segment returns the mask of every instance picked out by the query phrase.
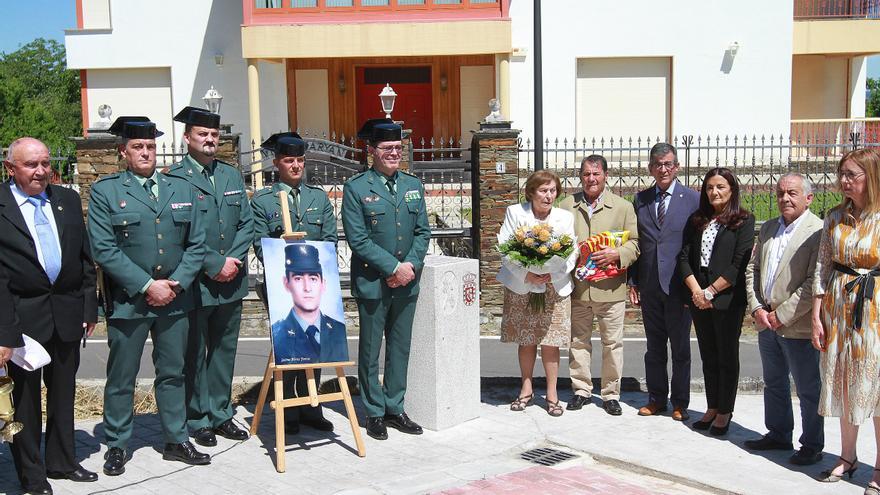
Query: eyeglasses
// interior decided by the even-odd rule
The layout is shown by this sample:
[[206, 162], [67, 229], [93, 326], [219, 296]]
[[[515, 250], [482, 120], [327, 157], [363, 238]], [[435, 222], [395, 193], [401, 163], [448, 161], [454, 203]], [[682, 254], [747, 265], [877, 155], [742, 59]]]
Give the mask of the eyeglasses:
[[851, 183], [859, 179], [866, 174], [864, 172], [860, 173], [853, 173], [848, 171], [846, 172], [838, 172], [838, 179], [841, 181], [845, 181]]
[[401, 145], [396, 145], [392, 146], [379, 146], [375, 148], [379, 150], [383, 153], [390, 153], [395, 152], [400, 153], [403, 149]]
[[674, 169], [678, 166], [678, 162], [668, 161], [663, 162], [652, 162], [651, 167], [658, 169], [662, 169], [664, 168], [668, 170]]

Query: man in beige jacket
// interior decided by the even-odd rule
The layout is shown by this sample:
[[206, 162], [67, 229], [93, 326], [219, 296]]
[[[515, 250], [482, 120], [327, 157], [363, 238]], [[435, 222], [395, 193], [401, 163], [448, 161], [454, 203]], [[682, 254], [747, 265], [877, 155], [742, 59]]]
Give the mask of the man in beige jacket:
[[824, 444], [824, 421], [817, 411], [820, 393], [819, 354], [811, 345], [811, 324], [809, 313], [811, 309], [813, 276], [823, 222], [808, 209], [813, 197], [810, 181], [801, 174], [789, 173], [780, 178], [776, 190], [777, 203], [781, 216], [765, 222], [758, 235], [752, 257], [746, 272], [746, 286], [749, 309], [759, 329], [759, 348], [764, 372], [764, 416], [768, 433], [761, 438], [745, 441], [745, 447], [751, 450], [792, 450], [793, 417], [789, 374], [793, 376], [800, 404], [802, 426], [801, 449], [789, 458], [793, 464], [808, 465], [821, 461]]
[[[591, 362], [593, 317], [597, 319], [602, 345], [602, 363], [601, 396], [605, 412], [616, 416], [622, 413], [619, 402], [623, 360], [623, 336], [625, 301], [627, 297], [626, 271], [622, 269], [619, 276], [596, 282], [576, 280], [571, 302], [572, 325], [569, 364], [574, 396], [567, 406], [567, 410], [578, 410], [588, 401], [592, 391]], [[607, 161], [600, 155], [590, 155], [582, 160], [580, 171], [582, 191], [566, 198], [560, 203], [560, 207], [573, 213], [575, 217], [575, 231], [578, 243], [602, 231], [621, 230], [629, 231], [629, 239], [621, 247], [604, 249], [591, 254], [599, 268], [614, 266], [625, 269], [636, 261], [639, 253], [636, 215], [632, 203], [606, 189]]]

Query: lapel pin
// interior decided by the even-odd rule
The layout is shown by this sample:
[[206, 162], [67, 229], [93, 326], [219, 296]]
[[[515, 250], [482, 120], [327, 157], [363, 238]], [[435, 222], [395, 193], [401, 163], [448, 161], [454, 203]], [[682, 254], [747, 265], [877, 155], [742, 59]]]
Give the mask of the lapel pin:
[[58, 207], [57, 205], [57, 210], [59, 211], [63, 211], [63, 206], [59, 205]]
[[193, 173], [191, 169], [187, 169], [186, 173], [188, 174], [186, 175], [192, 175]]
[[127, 204], [125, 200], [123, 200], [119, 202], [119, 206], [122, 208], [125, 208]]

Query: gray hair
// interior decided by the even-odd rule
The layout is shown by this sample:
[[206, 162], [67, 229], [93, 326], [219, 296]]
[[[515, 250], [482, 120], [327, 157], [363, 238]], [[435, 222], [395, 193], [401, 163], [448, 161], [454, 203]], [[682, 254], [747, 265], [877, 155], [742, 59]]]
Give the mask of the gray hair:
[[4, 160], [12, 164], [12, 159], [19, 146], [20, 146], [29, 141], [33, 141], [38, 143], [47, 148], [49, 148], [43, 142], [35, 138], [27, 136], [19, 138], [15, 140], [8, 146], [6, 154]]
[[655, 163], [662, 157], [670, 153], [674, 154], [674, 159], [675, 163], [678, 163], [677, 152], [676, 148], [672, 145], [664, 142], [658, 142], [651, 148], [649, 156], [649, 163]]
[[800, 179], [802, 186], [802, 191], [804, 195], [808, 195], [812, 193], [813, 187], [812, 183], [808, 177], [803, 174], [796, 172], [789, 172], [780, 177], [777, 185], [787, 178], [796, 178]]

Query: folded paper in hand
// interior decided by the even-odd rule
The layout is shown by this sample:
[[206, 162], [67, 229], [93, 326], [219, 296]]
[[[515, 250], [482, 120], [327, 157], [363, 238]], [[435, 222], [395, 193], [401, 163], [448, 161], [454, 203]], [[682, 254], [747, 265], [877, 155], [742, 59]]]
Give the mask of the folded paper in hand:
[[11, 359], [13, 363], [28, 371], [34, 371], [50, 363], [51, 359], [44, 347], [40, 343], [26, 335], [22, 335], [25, 345], [14, 349]]

